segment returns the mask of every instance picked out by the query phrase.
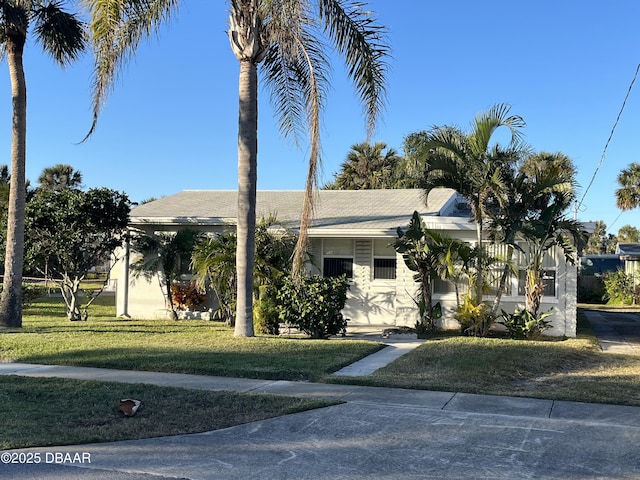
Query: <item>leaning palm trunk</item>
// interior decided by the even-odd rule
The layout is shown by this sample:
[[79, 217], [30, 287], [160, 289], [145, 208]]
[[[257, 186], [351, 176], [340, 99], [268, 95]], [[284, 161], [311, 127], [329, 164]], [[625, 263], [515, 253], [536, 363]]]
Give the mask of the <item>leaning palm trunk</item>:
[[4, 278], [2, 295], [0, 299], [0, 325], [10, 327], [22, 327], [22, 276], [24, 247], [25, 195], [26, 129], [26, 84], [22, 60], [24, 39], [13, 37], [6, 42], [8, 64], [11, 81], [13, 117], [12, 121], [11, 176], [8, 212], [8, 223], [6, 245]]
[[501, 299], [506, 289], [506, 284], [509, 278], [511, 271], [511, 266], [510, 264], [512, 260], [514, 251], [514, 247], [512, 245], [508, 245], [507, 253], [507, 257], [504, 265], [499, 284], [498, 289], [494, 298], [492, 309], [492, 313], [494, 316], [498, 314], [498, 310], [500, 305]]

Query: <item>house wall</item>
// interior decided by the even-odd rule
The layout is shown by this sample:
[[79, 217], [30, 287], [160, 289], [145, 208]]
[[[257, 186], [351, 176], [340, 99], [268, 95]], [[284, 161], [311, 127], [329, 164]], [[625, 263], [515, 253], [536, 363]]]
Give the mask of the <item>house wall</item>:
[[[164, 295], [159, 283], [159, 273], [150, 278], [140, 277], [136, 278], [130, 273], [126, 274], [127, 260], [125, 248], [116, 250], [118, 260], [112, 271], [112, 275], [116, 288], [116, 315], [134, 318], [145, 319], [169, 318]], [[137, 257], [135, 253], [132, 253], [129, 262], [135, 262]]]
[[[414, 280], [414, 273], [406, 267], [401, 255], [396, 254], [396, 280], [373, 280], [373, 238], [353, 239], [353, 275], [346, 305], [343, 313], [351, 326], [414, 326], [419, 317], [419, 312], [416, 303], [419, 287]], [[544, 267], [555, 272], [555, 296], [543, 296], [539, 312], [552, 310], [552, 314], [548, 319], [554, 327], [544, 332], [548, 335], [574, 337], [576, 329], [576, 314], [577, 268], [566, 263], [561, 253], [557, 250], [552, 250], [545, 258]], [[453, 316], [457, 304], [455, 292], [446, 293], [433, 293], [433, 303], [440, 302], [443, 314], [438, 323], [439, 328], [448, 329], [458, 329], [459, 325]], [[510, 293], [506, 293], [501, 300], [500, 308], [509, 313], [525, 307], [525, 296], [518, 294], [518, 278], [512, 275], [510, 289]], [[322, 273], [323, 255], [323, 239], [313, 239], [312, 250], [317, 261], [311, 273]], [[520, 258], [516, 256], [515, 260], [524, 269], [524, 257]], [[492, 302], [495, 295], [485, 295], [485, 301]], [[469, 232], [463, 240], [470, 241], [474, 232]], [[394, 240], [390, 236], [389, 243]]]
[[[415, 301], [419, 286], [414, 280], [414, 273], [406, 267], [401, 255], [395, 253], [396, 265], [396, 278], [387, 280], [375, 279], [373, 274], [375, 238], [356, 238], [352, 240], [353, 274], [346, 304], [343, 313], [351, 326], [367, 326], [378, 327], [401, 326], [413, 327], [420, 316]], [[553, 308], [552, 322], [554, 327], [545, 333], [555, 336], [574, 337], [576, 328], [576, 309], [577, 267], [567, 265], [559, 252], [553, 251], [546, 261], [546, 267], [554, 267], [556, 272], [555, 282], [556, 296], [543, 297], [540, 312]], [[116, 287], [117, 315], [127, 315], [133, 318], [164, 318], [167, 314], [164, 297], [156, 276], [151, 279], [130, 277], [128, 284], [128, 303], [125, 308], [125, 255], [120, 253], [120, 259], [113, 271]], [[443, 293], [434, 292], [433, 302], [441, 302], [443, 317], [438, 321], [439, 328], [458, 329], [459, 325], [453, 315], [456, 304], [455, 292]], [[312, 237], [310, 245], [312, 262], [308, 267], [309, 274], [322, 274], [323, 260], [323, 244], [326, 239]], [[518, 280], [514, 277], [511, 284], [511, 293], [502, 297], [501, 308], [508, 312], [524, 308], [525, 298], [518, 294]], [[470, 242], [474, 232], [458, 232], [458, 236]], [[395, 237], [383, 237], [385, 242], [391, 243]], [[494, 296], [486, 295], [485, 300], [492, 301]]]

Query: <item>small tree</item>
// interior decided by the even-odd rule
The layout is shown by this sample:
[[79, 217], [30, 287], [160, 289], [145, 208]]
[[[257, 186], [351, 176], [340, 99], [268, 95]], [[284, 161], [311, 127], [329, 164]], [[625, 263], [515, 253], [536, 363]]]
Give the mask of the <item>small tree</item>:
[[183, 229], [176, 232], [163, 232], [147, 234], [134, 235], [132, 239], [132, 250], [140, 254], [139, 260], [133, 263], [131, 267], [134, 279], [141, 276], [147, 279], [157, 277], [164, 295], [166, 304], [171, 313], [172, 319], [177, 319], [177, 314], [172, 292], [172, 284], [180, 279], [182, 267], [190, 263], [192, 253], [199, 240], [200, 234], [194, 230]]
[[439, 232], [427, 229], [418, 212], [414, 211], [409, 227], [405, 232], [399, 227], [397, 231], [398, 237], [393, 244], [396, 251], [402, 255], [405, 263], [410, 270], [416, 272], [414, 279], [421, 285], [417, 302], [420, 312], [420, 318], [416, 325], [416, 330], [431, 331], [435, 330], [435, 319], [432, 301], [431, 284], [434, 279], [444, 276], [449, 273], [454, 274], [454, 245], [461, 249], [462, 243], [456, 244]]
[[129, 220], [130, 202], [125, 194], [105, 188], [98, 188], [84, 192], [79, 190], [41, 191], [28, 203], [26, 211], [27, 243], [27, 258], [44, 274], [43, 266], [47, 264], [46, 275], [59, 287], [65, 302], [69, 320], [76, 321], [86, 317], [86, 310], [81, 314], [78, 296], [80, 284], [90, 270], [111, 255], [117, 246], [122, 245], [123, 236]]
[[[256, 306], [258, 320], [266, 327], [264, 317], [267, 310], [273, 311], [269, 306], [275, 299], [275, 293], [284, 279], [291, 270], [293, 253], [297, 239], [273, 216], [259, 221], [255, 231], [256, 246], [254, 268], [254, 284], [253, 293], [257, 301]], [[231, 233], [208, 239], [197, 246], [193, 252], [192, 265], [197, 283], [201, 290], [212, 288], [218, 301], [218, 308], [215, 315], [232, 325], [235, 318], [236, 288], [236, 265], [235, 260], [237, 239], [235, 234]], [[272, 328], [261, 328], [261, 333], [273, 333], [277, 331], [278, 317], [270, 314], [271, 319], [266, 322], [273, 324]]]

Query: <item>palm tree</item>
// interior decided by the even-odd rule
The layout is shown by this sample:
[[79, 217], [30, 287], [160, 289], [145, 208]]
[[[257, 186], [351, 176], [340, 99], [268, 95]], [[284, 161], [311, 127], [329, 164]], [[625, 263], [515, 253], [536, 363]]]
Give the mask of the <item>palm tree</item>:
[[[327, 46], [318, 34], [323, 32], [336, 52], [344, 58], [348, 72], [363, 103], [368, 129], [371, 133], [384, 103], [386, 62], [388, 47], [383, 43], [384, 30], [362, 2], [354, 0], [229, 0], [230, 8], [228, 35], [232, 50], [239, 62], [238, 177], [237, 254], [238, 296], [235, 336], [253, 336], [252, 295], [256, 214], [258, 95], [258, 66], [261, 65], [279, 120], [281, 134], [298, 138], [307, 135], [309, 139], [309, 162], [304, 203], [293, 272], [303, 272], [308, 237], [307, 232], [311, 221], [320, 155], [320, 124], [329, 78], [330, 60], [326, 54]], [[142, 38], [153, 33], [177, 8], [178, 0], [137, 1], [133, 0], [85, 0], [91, 17], [91, 32], [96, 54], [94, 91], [94, 122], [89, 134], [95, 129], [97, 117], [117, 72], [125, 61], [134, 53]]]
[[617, 178], [617, 181], [621, 188], [615, 191], [617, 207], [624, 211], [639, 207], [640, 205], [640, 164], [634, 162], [620, 172]]
[[543, 152], [528, 156], [516, 171], [508, 168], [502, 171], [506, 178], [507, 191], [503, 205], [488, 209], [489, 223], [489, 239], [498, 244], [507, 245], [506, 258], [501, 259], [504, 265], [492, 308], [493, 315], [497, 314], [501, 298], [506, 288], [506, 284], [513, 270], [512, 261], [515, 250], [523, 251], [518, 242], [525, 225], [541, 215], [550, 203], [558, 203], [564, 205], [573, 198], [575, 187], [575, 169], [569, 157], [559, 153], [551, 154]]
[[[443, 187], [454, 189], [468, 201], [476, 227], [478, 254], [476, 260], [475, 301], [480, 304], [482, 298], [486, 266], [486, 256], [483, 251], [483, 233], [486, 205], [492, 201], [500, 204], [505, 200], [507, 187], [503, 179], [503, 170], [522, 157], [523, 148], [520, 129], [526, 124], [520, 116], [509, 114], [510, 106], [506, 104], [497, 104], [487, 112], [480, 114], [475, 118], [470, 132], [466, 133], [454, 126], [435, 127], [427, 132], [419, 132], [409, 135], [405, 140], [405, 149], [411, 156], [410, 161], [424, 169], [422, 184], [425, 191], [425, 200], [432, 189]], [[492, 144], [494, 133], [501, 127], [507, 127], [511, 134], [511, 140], [507, 147], [502, 147], [498, 144]]]
[[46, 167], [38, 178], [39, 188], [41, 190], [61, 190], [69, 188], [73, 189], [82, 187], [82, 182], [83, 178], [81, 172], [74, 169], [71, 165], [61, 164], [57, 164], [52, 167]]
[[[458, 260], [458, 254], [464, 255], [463, 250], [467, 248], [463, 242], [451, 239], [436, 230], [428, 229], [418, 212], [414, 211], [408, 228], [405, 232], [401, 228], [397, 229], [398, 238], [394, 241], [393, 246], [396, 251], [402, 255], [406, 266], [412, 271], [416, 272], [414, 278], [420, 285], [417, 303], [420, 311], [420, 319], [416, 326], [416, 330], [431, 331], [435, 329], [437, 319], [434, 315], [434, 310], [432, 302], [432, 283], [434, 279], [446, 276], [459, 278], [459, 273], [455, 273], [454, 263]], [[464, 250], [468, 255], [471, 250]]]
[[618, 230], [617, 238], [620, 243], [638, 243], [640, 240], [640, 231], [635, 227], [627, 224], [622, 227]]
[[528, 247], [528, 260], [525, 289], [525, 310], [537, 316], [544, 290], [543, 279], [543, 262], [546, 252], [555, 247], [560, 248], [567, 262], [573, 264], [576, 260], [576, 254], [586, 243], [588, 235], [580, 223], [567, 217], [566, 213], [575, 200], [575, 170], [570, 159], [562, 154], [540, 153], [529, 158], [521, 168], [528, 175], [532, 182], [540, 184], [557, 182], [555, 188], [550, 188], [538, 195], [531, 205], [529, 215], [521, 225], [520, 232]]
[[217, 307], [214, 316], [225, 321], [229, 325], [235, 325], [235, 315], [237, 283], [235, 264], [235, 254], [237, 250], [236, 233], [219, 234], [216, 238], [209, 238], [197, 245], [194, 249], [192, 256], [191, 265], [197, 285], [201, 291], [205, 291], [208, 286], [212, 289], [216, 297]]
[[324, 187], [328, 189], [349, 190], [396, 188], [397, 184], [397, 169], [401, 160], [396, 151], [383, 142], [370, 143], [365, 142], [353, 145], [341, 167], [340, 173], [336, 174], [333, 182]]
[[5, 326], [18, 327], [22, 326], [22, 313], [21, 290], [24, 255], [24, 221], [26, 197], [25, 173], [26, 163], [26, 109], [27, 93], [25, 75], [23, 65], [23, 54], [30, 27], [32, 26], [36, 41], [40, 43], [44, 51], [58, 63], [63, 66], [76, 59], [85, 47], [85, 36], [82, 22], [73, 14], [64, 11], [61, 7], [61, 2], [54, 0], [0, 0], [0, 60], [6, 55], [11, 82], [12, 98], [12, 110], [11, 179], [8, 212], [8, 218], [3, 289], [0, 301], [0, 325]]
[[142, 276], [147, 279], [157, 276], [165, 298], [165, 302], [173, 320], [178, 318], [172, 292], [172, 285], [180, 279], [185, 266], [190, 264], [192, 253], [201, 240], [201, 236], [199, 232], [189, 229], [181, 229], [174, 234], [161, 232], [149, 234], [140, 234], [132, 236], [132, 249], [140, 254], [140, 258], [131, 265], [134, 278]]

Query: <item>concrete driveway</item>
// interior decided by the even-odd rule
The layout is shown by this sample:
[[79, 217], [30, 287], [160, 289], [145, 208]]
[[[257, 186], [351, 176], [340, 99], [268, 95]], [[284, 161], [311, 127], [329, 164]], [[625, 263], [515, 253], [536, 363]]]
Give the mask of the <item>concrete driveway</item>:
[[[206, 433], [144, 440], [63, 447], [47, 447], [0, 452], [0, 478], [23, 479], [89, 479], [93, 480], [174, 479], [247, 480], [294, 479], [578, 479], [640, 479], [640, 408], [533, 399], [300, 382], [252, 380], [141, 372], [124, 372], [123, 381], [137, 382], [146, 375], [146, 382], [208, 388], [344, 400], [343, 404]], [[6, 373], [20, 369], [27, 375], [111, 379], [119, 372], [67, 367], [3, 364]], [[40, 463], [24, 463], [35, 458], [40, 458]]]
[[597, 337], [603, 351], [607, 353], [616, 353], [636, 355], [640, 355], [640, 312], [636, 312], [592, 310], [583, 310], [592, 327]]

